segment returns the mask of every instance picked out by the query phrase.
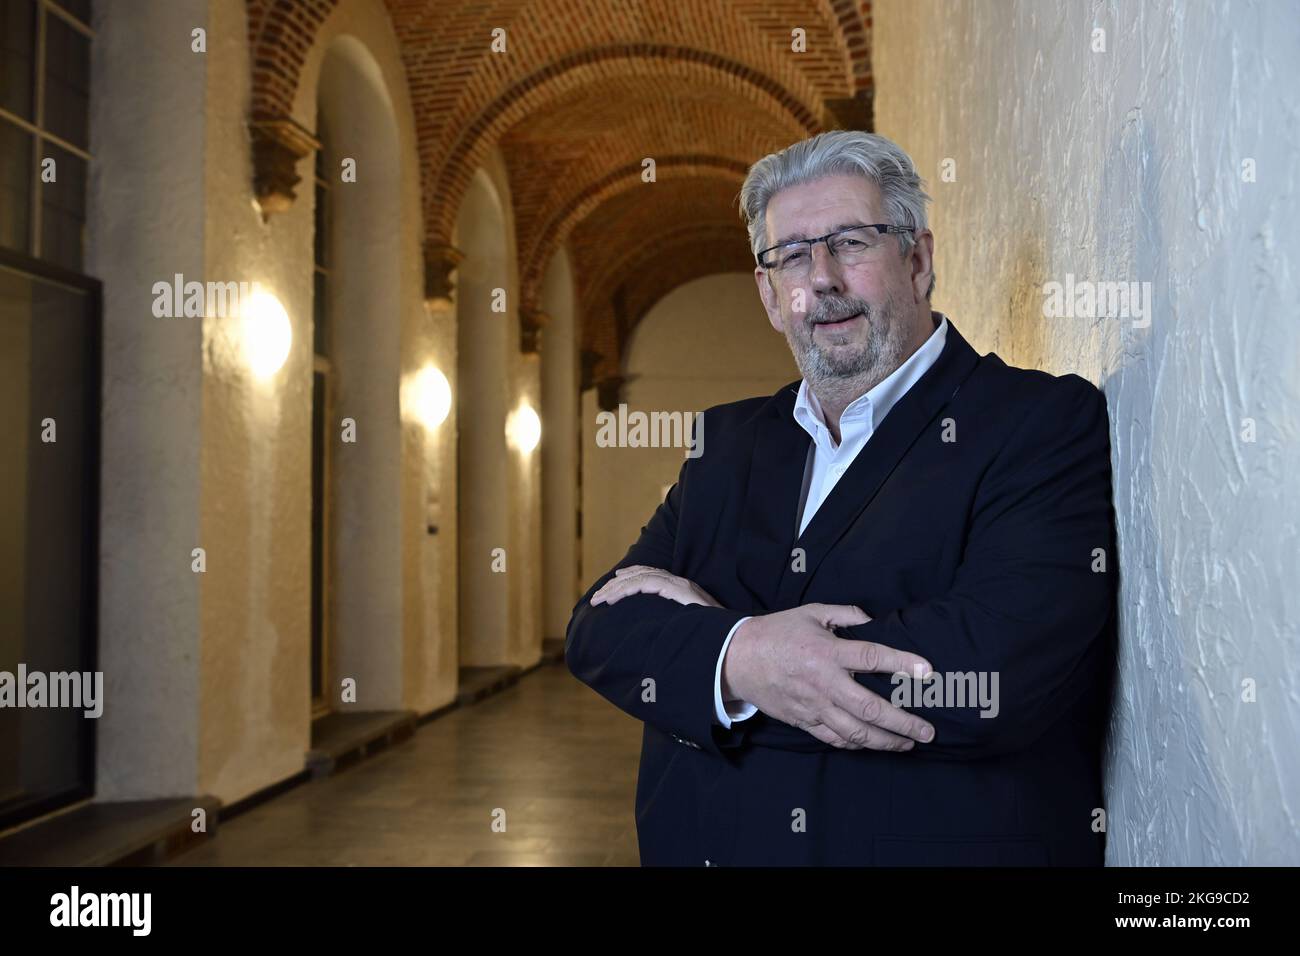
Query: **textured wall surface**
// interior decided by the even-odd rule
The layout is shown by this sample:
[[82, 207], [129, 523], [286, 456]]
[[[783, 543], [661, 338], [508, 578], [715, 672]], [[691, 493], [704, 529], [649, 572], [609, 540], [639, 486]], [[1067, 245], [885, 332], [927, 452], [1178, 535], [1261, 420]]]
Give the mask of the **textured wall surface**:
[[[92, 58], [91, 147], [96, 158], [91, 174], [87, 234], [87, 271], [103, 279], [103, 384], [99, 667], [105, 674], [105, 708], [96, 729], [96, 793], [102, 799], [175, 796], [195, 793], [199, 747], [199, 652], [200, 580], [190, 569], [190, 550], [199, 545], [201, 406], [201, 325], [196, 319], [153, 317], [151, 286], [178, 273], [197, 279], [204, 275], [204, 117], [201, 108], [210, 79], [207, 64], [176, 39], [208, 25], [207, 4], [198, 0], [184, 0], [143, 19], [105, 16], [105, 6], [97, 5]], [[157, 52], [141, 58], [141, 45]]]
[[544, 439], [541, 446], [542, 494], [542, 624], [544, 636], [563, 639], [573, 606], [583, 589], [578, 584], [576, 517], [578, 509], [579, 385], [578, 333], [575, 307], [572, 262], [563, 248], [556, 252], [547, 268], [541, 289], [541, 306], [548, 319], [542, 334], [541, 409]]
[[[203, 582], [200, 788], [230, 802], [300, 770], [310, 738], [310, 513], [313, 213], [312, 156], [299, 160], [298, 198], [290, 209], [264, 222], [250, 200], [246, 106], [247, 44], [243, 5], [236, 0], [213, 2], [208, 54], [215, 77], [207, 96], [205, 266], [209, 275], [259, 281], [280, 298], [293, 323], [293, 343], [286, 365], [268, 383], [252, 380], [237, 350], [236, 328], [223, 320], [205, 322], [202, 531], [210, 568]], [[401, 374], [418, 366], [424, 355], [400, 349], [422, 321], [413, 122], [396, 42], [376, 0], [345, 0], [323, 27], [307, 57], [293, 115], [304, 128], [315, 129], [318, 93], [340, 99], [335, 114], [366, 107], [374, 126], [340, 124], [330, 146], [357, 161], [357, 183], [336, 185], [338, 220], [331, 301], [335, 311], [334, 437], [344, 416], [357, 419], [357, 443], [331, 445], [330, 669], [335, 693], [343, 676], [357, 680], [357, 710], [420, 708], [431, 697], [430, 667], [407, 667], [424, 603], [419, 588], [423, 507], [406, 489], [422, 473], [422, 463], [402, 453], [419, 447], [405, 438], [419, 427], [400, 419]], [[329, 50], [342, 54], [357, 73], [322, 77]], [[375, 229], [374, 215], [386, 216], [384, 240], [363, 246], [360, 230]], [[424, 636], [433, 657], [437, 630], [430, 621]]]
[[[1300, 649], [1297, 645], [1300, 563], [1295, 475], [1300, 469], [1300, 333], [1297, 322], [1300, 203], [1300, 16], [1294, 3], [1143, 4], [879, 0], [874, 12], [877, 129], [909, 150], [931, 186], [938, 283], [935, 299], [979, 351], [995, 351], [1011, 364], [1082, 374], [1105, 390], [1111, 415], [1121, 573], [1120, 688], [1107, 756], [1108, 863], [1121, 864], [1300, 864]], [[1044, 285], [1072, 280], [1150, 282], [1150, 315], [1044, 318]], [[952, 159], [956, 179], [943, 182], [943, 161]]]
[[[313, 206], [312, 157], [299, 161], [298, 198], [290, 209], [264, 221], [253, 202], [247, 122], [249, 57], [243, 0], [190, 0], [160, 6], [153, 17], [109, 16], [97, 6], [89, 270], [104, 280], [105, 367], [100, 659], [107, 698], [98, 738], [98, 800], [210, 794], [230, 803], [301, 771], [310, 741], [310, 567]], [[424, 314], [415, 129], [398, 46], [380, 0], [342, 0], [307, 53], [294, 118], [307, 129], [315, 128], [317, 96], [326, 49], [351, 47], [370, 75], [332, 91], [345, 112], [392, 107], [383, 143], [345, 127], [336, 148], [359, 161], [353, 214], [384, 217], [382, 222], [343, 218], [336, 289], [344, 328], [338, 415], [357, 418], [358, 444], [335, 451], [364, 457], [370, 484], [333, 490], [345, 513], [331, 515], [346, 555], [331, 571], [358, 603], [334, 611], [343, 653], [364, 644], [365, 655], [336, 654], [335, 665], [358, 680], [358, 708], [433, 710], [455, 694], [454, 547], [454, 513], [447, 538], [425, 534], [426, 489], [441, 477], [454, 501], [453, 426], [431, 435], [399, 406], [403, 383], [427, 363], [454, 364], [454, 332]], [[293, 337], [288, 360], [270, 380], [255, 381], [245, 361], [237, 316], [155, 318], [152, 285], [178, 273], [189, 281], [256, 282], [277, 296], [289, 316]], [[207, 53], [190, 52], [190, 29], [206, 28]], [[192, 572], [190, 551], [206, 549], [206, 572]], [[377, 228], [382, 239], [357, 249]]]

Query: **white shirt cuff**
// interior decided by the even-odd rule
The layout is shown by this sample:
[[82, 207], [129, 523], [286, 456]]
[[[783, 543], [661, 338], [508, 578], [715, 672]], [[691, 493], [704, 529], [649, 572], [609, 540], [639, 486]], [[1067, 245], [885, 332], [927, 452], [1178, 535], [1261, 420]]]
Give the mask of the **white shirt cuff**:
[[715, 713], [722, 727], [729, 729], [732, 724], [752, 717], [758, 710], [757, 706], [741, 701], [733, 701], [729, 707], [723, 703], [721, 688], [722, 665], [730, 643], [740, 626], [751, 617], [745, 617], [738, 621], [730, 631], [720, 651], [715, 671]]

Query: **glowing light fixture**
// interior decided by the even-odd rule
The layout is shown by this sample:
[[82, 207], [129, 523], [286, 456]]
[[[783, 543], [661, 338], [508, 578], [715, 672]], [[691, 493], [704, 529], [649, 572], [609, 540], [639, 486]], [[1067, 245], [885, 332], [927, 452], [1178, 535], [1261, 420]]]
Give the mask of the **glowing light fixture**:
[[537, 413], [526, 403], [520, 405], [510, 417], [507, 424], [507, 440], [526, 455], [535, 449], [540, 442], [541, 430], [541, 423]]
[[292, 327], [286, 311], [278, 299], [271, 293], [255, 285], [253, 293], [242, 305], [243, 339], [246, 361], [256, 377], [267, 380], [276, 374], [287, 360], [292, 340]]
[[441, 424], [447, 417], [451, 409], [452, 397], [450, 386], [446, 376], [437, 368], [428, 364], [416, 376], [413, 400], [416, 412], [426, 428], [432, 430]]

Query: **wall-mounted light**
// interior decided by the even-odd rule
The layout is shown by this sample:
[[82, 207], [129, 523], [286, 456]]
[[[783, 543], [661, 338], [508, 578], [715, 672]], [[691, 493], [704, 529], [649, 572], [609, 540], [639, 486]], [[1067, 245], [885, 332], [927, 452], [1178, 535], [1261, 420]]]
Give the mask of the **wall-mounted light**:
[[268, 379], [276, 374], [287, 360], [292, 340], [292, 327], [286, 311], [275, 295], [255, 285], [252, 295], [241, 304], [242, 334], [245, 359], [255, 376], [261, 379]]
[[541, 430], [541, 423], [537, 413], [526, 403], [519, 406], [507, 419], [507, 441], [526, 455], [534, 450], [540, 442]]
[[447, 418], [451, 408], [452, 396], [448, 380], [438, 368], [428, 364], [416, 375], [412, 398], [415, 412], [428, 430], [437, 428]]

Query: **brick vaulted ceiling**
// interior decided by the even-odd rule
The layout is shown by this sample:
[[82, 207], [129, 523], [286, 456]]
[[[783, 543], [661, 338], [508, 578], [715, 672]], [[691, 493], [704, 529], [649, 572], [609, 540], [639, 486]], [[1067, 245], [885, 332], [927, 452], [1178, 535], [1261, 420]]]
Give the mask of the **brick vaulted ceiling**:
[[[757, 158], [825, 128], [871, 125], [870, 3], [863, 0], [385, 0], [402, 49], [418, 134], [427, 269], [437, 272], [470, 179], [489, 151], [499, 146], [508, 168], [516, 228], [522, 317], [535, 315], [541, 280], [550, 256], [567, 242], [576, 275], [582, 347], [589, 354], [584, 385], [618, 382], [626, 335], [657, 299], [686, 280], [719, 271], [747, 271], [753, 266], [735, 199], [746, 170]], [[253, 67], [252, 119], [254, 126], [273, 126], [288, 119], [303, 60], [337, 0], [247, 0]], [[506, 52], [491, 51], [492, 30], [506, 30]], [[655, 160], [655, 183], [642, 181], [644, 159]], [[804, 30], [806, 50], [792, 50], [792, 30]]]

